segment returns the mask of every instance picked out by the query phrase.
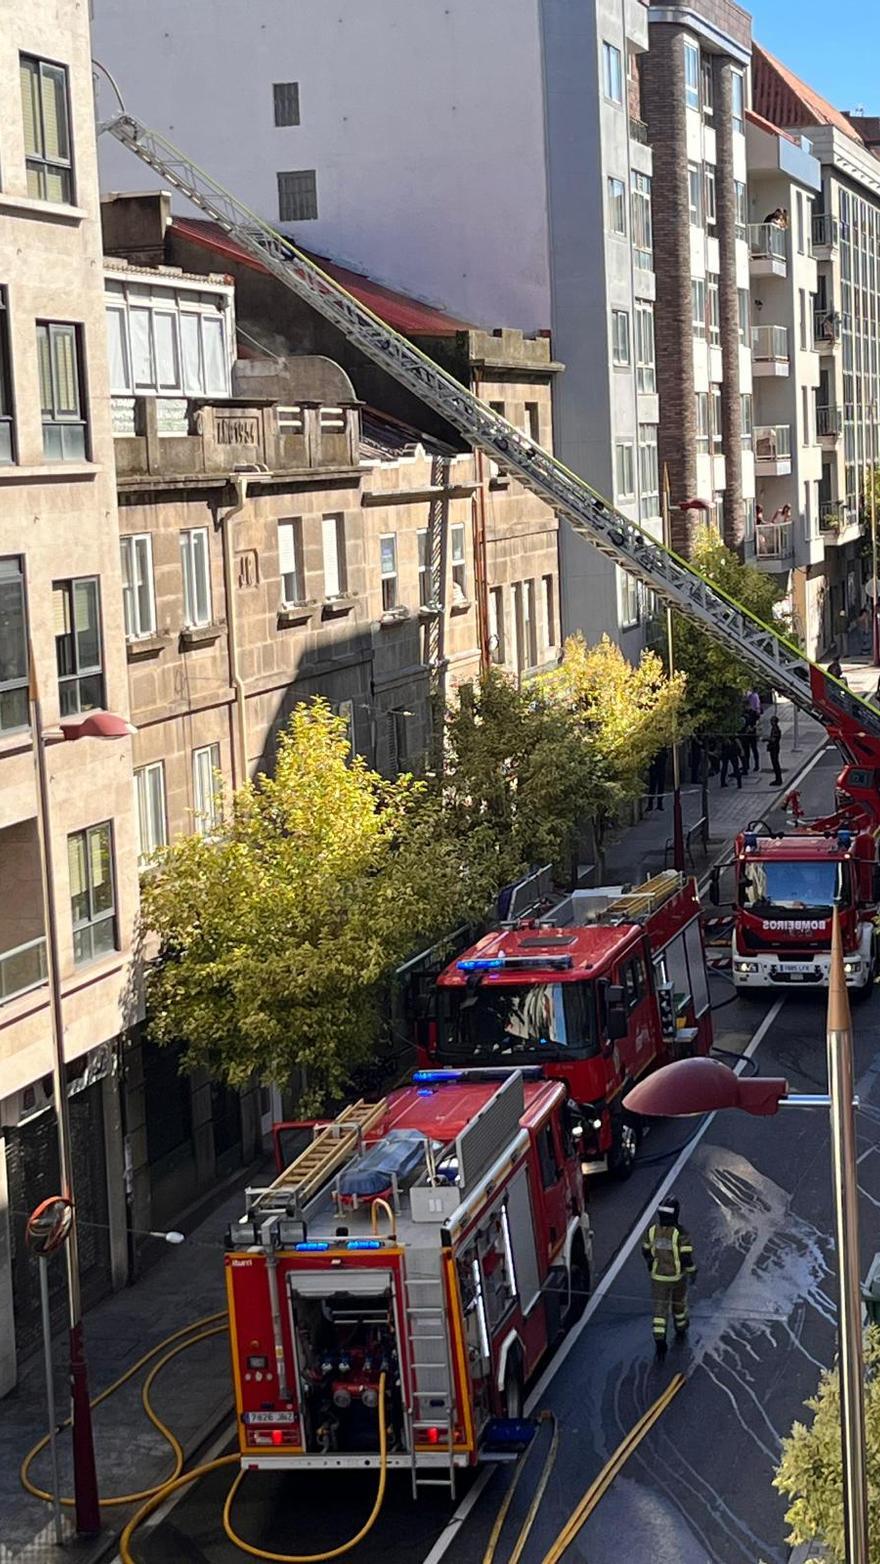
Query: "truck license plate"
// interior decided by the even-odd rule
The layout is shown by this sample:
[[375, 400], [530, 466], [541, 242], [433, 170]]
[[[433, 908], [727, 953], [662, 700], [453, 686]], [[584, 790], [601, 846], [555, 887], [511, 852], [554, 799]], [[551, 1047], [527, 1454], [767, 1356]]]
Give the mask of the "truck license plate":
[[788, 963], [777, 968], [777, 974], [781, 976], [787, 975], [795, 978], [813, 974], [815, 969], [813, 963]]

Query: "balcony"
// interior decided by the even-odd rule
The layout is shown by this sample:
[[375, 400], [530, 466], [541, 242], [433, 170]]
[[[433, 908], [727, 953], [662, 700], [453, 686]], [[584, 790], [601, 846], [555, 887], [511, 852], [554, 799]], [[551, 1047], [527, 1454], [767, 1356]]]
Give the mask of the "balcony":
[[774, 223], [749, 224], [748, 233], [749, 237], [750, 271], [753, 276], [772, 276], [785, 277], [787, 273], [788, 239], [787, 230]]
[[773, 570], [790, 569], [793, 559], [793, 523], [789, 521], [764, 523], [757, 526], [755, 539], [756, 547], [756, 561], [759, 567]]
[[649, 133], [647, 124], [639, 118], [630, 115], [629, 120], [629, 128], [630, 138], [634, 141], [645, 146], [649, 145]]
[[843, 330], [850, 330], [850, 319], [833, 310], [826, 309], [814, 311], [814, 341], [820, 352], [831, 352], [840, 342]]
[[144, 480], [152, 475], [177, 478], [214, 475], [218, 477], [247, 470], [271, 473], [319, 469], [326, 471], [349, 470], [358, 466], [360, 423], [358, 405], [327, 406], [305, 402], [286, 406], [257, 397], [211, 402], [200, 399], [175, 399], [172, 403], [153, 397], [113, 398], [116, 470], [118, 482]]
[[843, 409], [836, 406], [816, 406], [816, 428], [818, 441], [826, 448], [832, 448], [841, 435], [843, 426]]
[[785, 476], [791, 474], [791, 431], [788, 425], [755, 426], [754, 433], [755, 470], [757, 477]]
[[774, 378], [788, 376], [790, 371], [789, 335], [787, 327], [765, 325], [752, 328], [752, 346], [753, 376]]
[[827, 547], [844, 546], [860, 537], [860, 522], [857, 508], [851, 504], [833, 501], [820, 502], [819, 527]]
[[824, 258], [830, 255], [831, 251], [838, 248], [839, 240], [839, 224], [838, 219], [830, 214], [818, 213], [812, 216], [812, 237], [814, 252], [819, 259]]

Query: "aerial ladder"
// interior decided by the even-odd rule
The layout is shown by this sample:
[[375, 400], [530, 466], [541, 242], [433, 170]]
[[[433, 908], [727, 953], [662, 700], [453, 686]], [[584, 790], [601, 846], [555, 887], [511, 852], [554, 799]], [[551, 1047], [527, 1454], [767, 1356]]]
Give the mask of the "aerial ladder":
[[880, 829], [880, 712], [806, 657], [796, 646], [723, 593], [657, 539], [622, 514], [576, 475], [353, 297], [286, 238], [248, 208], [169, 141], [124, 111], [99, 125], [203, 213], [290, 290], [322, 314], [351, 343], [459, 431], [470, 444], [511, 474], [567, 521], [574, 531], [670, 607], [704, 629], [711, 637], [742, 659], [765, 683], [823, 725], [843, 755], [845, 767], [837, 783], [840, 815]]

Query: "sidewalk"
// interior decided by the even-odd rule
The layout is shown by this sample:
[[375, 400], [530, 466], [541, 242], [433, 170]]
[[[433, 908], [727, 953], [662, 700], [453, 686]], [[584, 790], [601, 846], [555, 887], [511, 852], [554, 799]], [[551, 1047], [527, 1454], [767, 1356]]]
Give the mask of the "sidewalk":
[[[718, 850], [750, 822], [764, 815], [787, 790], [800, 770], [826, 741], [825, 729], [820, 723], [795, 711], [788, 699], [780, 699], [776, 708], [782, 732], [780, 763], [784, 778], [783, 788], [775, 787], [764, 741], [759, 741], [762, 770], [744, 775], [740, 790], [731, 775], [723, 791], [718, 776], [709, 779], [709, 851], [705, 854], [699, 834], [693, 842], [693, 863], [688, 857], [687, 869], [701, 875], [718, 855]], [[635, 883], [672, 864], [671, 842], [673, 834], [672, 793], [665, 798], [665, 808], [648, 813], [635, 825], [627, 828], [606, 846], [604, 880], [605, 884]], [[878, 673], [867, 656], [842, 660], [843, 671], [852, 692], [870, 696], [876, 688]], [[685, 833], [702, 815], [702, 789], [691, 787], [686, 774], [682, 779], [682, 810]], [[766, 709], [762, 725], [765, 732], [769, 723], [770, 707]]]

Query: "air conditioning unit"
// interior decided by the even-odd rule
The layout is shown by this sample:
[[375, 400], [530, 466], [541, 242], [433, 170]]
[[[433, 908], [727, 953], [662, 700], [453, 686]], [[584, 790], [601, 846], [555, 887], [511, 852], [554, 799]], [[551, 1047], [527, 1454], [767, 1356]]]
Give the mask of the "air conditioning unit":
[[52, 1077], [47, 1076], [0, 1101], [0, 1128], [16, 1128], [53, 1106]]

